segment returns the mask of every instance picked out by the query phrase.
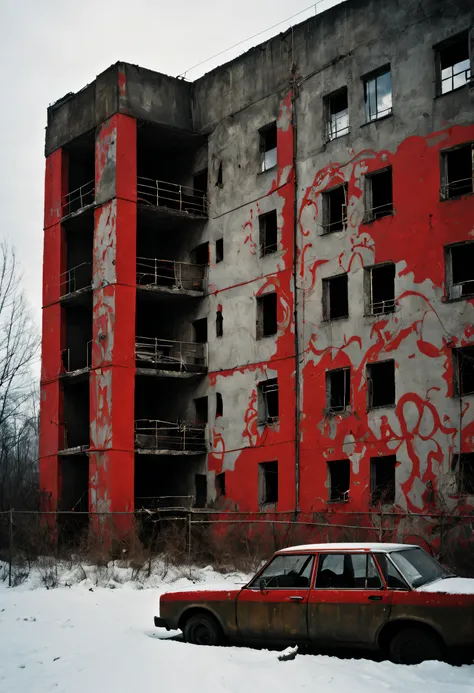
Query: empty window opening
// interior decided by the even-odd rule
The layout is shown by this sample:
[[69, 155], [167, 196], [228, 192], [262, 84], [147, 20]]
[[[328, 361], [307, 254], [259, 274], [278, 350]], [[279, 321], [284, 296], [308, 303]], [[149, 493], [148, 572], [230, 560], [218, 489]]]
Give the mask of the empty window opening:
[[258, 471], [259, 477], [258, 481], [259, 491], [259, 505], [270, 504], [274, 504], [278, 502], [278, 462], [276, 461], [259, 463]]
[[192, 252], [191, 257], [192, 255], [192, 260], [195, 264], [202, 265], [209, 265], [209, 243], [205, 242], [197, 246]]
[[464, 33], [444, 43], [436, 49], [438, 65], [438, 94], [444, 94], [463, 86], [469, 82], [471, 75], [469, 52], [469, 43], [468, 32], [462, 32]]
[[347, 184], [343, 184], [323, 193], [323, 233], [330, 233], [344, 230], [347, 219]]
[[395, 404], [395, 364], [394, 360], [388, 360], [370, 364], [367, 367], [368, 404], [369, 408], [373, 408], [385, 406], [390, 406]]
[[454, 364], [454, 391], [455, 395], [460, 396], [468, 395], [474, 393], [474, 346], [470, 346], [453, 350]]
[[327, 408], [328, 412], [339, 412], [343, 411], [349, 406], [351, 401], [350, 382], [350, 368], [344, 368], [326, 372]]
[[259, 237], [260, 255], [265, 256], [273, 253], [278, 250], [278, 240], [277, 217], [277, 213], [275, 209], [270, 212], [259, 216]]
[[325, 100], [327, 124], [327, 134], [328, 140], [332, 140], [342, 136], [349, 132], [348, 94], [347, 86], [333, 94], [328, 96]]
[[[152, 455], [135, 454], [134, 485], [135, 508], [138, 510], [142, 508], [153, 509], [167, 509], [179, 507], [189, 507], [196, 502], [196, 488], [195, 475], [203, 472], [203, 462], [201, 456], [182, 456], [174, 454], [160, 456], [160, 464], [156, 465], [156, 458]], [[150, 529], [148, 522], [143, 524]]]
[[91, 288], [92, 282], [92, 270], [94, 223], [93, 209], [85, 210], [81, 215], [71, 217], [63, 223], [63, 227], [66, 249], [66, 270], [60, 276], [60, 288], [62, 296], [87, 288]]
[[84, 537], [88, 529], [89, 518], [88, 514], [89, 508], [89, 460], [87, 455], [81, 454], [59, 457], [61, 485], [61, 495], [58, 501], [58, 510], [68, 512], [68, 514], [61, 514], [57, 517], [58, 529], [58, 544], [69, 547], [76, 546]]
[[63, 371], [67, 373], [91, 367], [92, 347], [92, 328], [93, 322], [92, 299], [89, 306], [75, 305], [68, 305], [63, 308], [63, 315], [65, 319], [66, 345], [61, 355], [62, 359]]
[[397, 461], [395, 455], [372, 457], [370, 463], [371, 500], [373, 505], [380, 504], [393, 504], [395, 501], [395, 472]]
[[63, 450], [80, 447], [89, 447], [90, 443], [89, 416], [89, 379], [85, 381], [77, 382], [64, 382], [63, 389], [64, 397], [63, 424], [64, 438], [59, 440], [59, 447]]
[[223, 261], [224, 257], [224, 242], [223, 238], [221, 238], [216, 241], [216, 263], [219, 263]]
[[223, 416], [223, 399], [222, 394], [217, 392], [216, 395], [216, 412], [215, 414], [216, 418]]
[[447, 291], [450, 299], [457, 299], [474, 295], [474, 242], [468, 242], [452, 246], [448, 246], [445, 250], [446, 276]]
[[258, 386], [258, 421], [259, 425], [264, 425], [271, 424], [277, 421], [279, 417], [279, 402], [278, 379], [274, 378], [261, 382]]
[[391, 114], [392, 110], [392, 88], [390, 67], [388, 66], [364, 78], [364, 93], [366, 116], [366, 121], [369, 122]]
[[369, 222], [385, 216], [394, 214], [393, 213], [392, 167], [385, 170], [367, 175], [365, 181], [366, 186], [365, 193], [365, 222]]
[[219, 163], [217, 177], [216, 182], [216, 186], [220, 188], [223, 184], [223, 164], [221, 160]]
[[278, 329], [277, 318], [277, 293], [270, 293], [257, 297], [257, 339], [261, 339], [265, 337], [271, 336], [276, 334]]
[[207, 478], [205, 474], [195, 474], [195, 502], [194, 507], [198, 508], [202, 508], [206, 507], [207, 501]]
[[223, 472], [216, 475], [216, 494], [218, 499], [226, 496], [225, 473], [226, 472]]
[[208, 422], [208, 400], [207, 395], [199, 398], [194, 399], [195, 415], [195, 419], [196, 423], [203, 424]]
[[349, 312], [348, 299], [348, 278], [347, 274], [342, 274], [331, 278], [323, 279], [323, 316], [324, 320], [333, 320], [348, 317]]
[[62, 212], [64, 216], [94, 203], [95, 195], [95, 132], [93, 131], [74, 139], [65, 149], [68, 159], [68, 193], [62, 200]]
[[441, 154], [441, 173], [442, 177], [441, 194], [441, 199], [450, 199], [458, 196], [473, 193], [474, 164], [474, 144], [470, 143], [442, 153]]
[[202, 318], [193, 322], [194, 338], [195, 343], [207, 343], [208, 339], [207, 318]]
[[453, 457], [452, 468], [456, 478], [457, 492], [461, 494], [470, 495], [474, 495], [474, 453], [464, 453], [460, 454], [455, 454]]
[[264, 127], [259, 130], [260, 140], [261, 166], [261, 172], [264, 172], [277, 166], [277, 125], [275, 120], [274, 122]]
[[395, 311], [395, 264], [391, 263], [365, 269], [365, 275], [367, 295], [367, 313], [371, 315], [377, 315], [389, 313]]
[[329, 502], [347, 501], [349, 496], [350, 482], [350, 460], [346, 459], [328, 462], [329, 490]]
[[219, 338], [223, 337], [223, 315], [221, 310], [216, 311], [216, 337]]
[[208, 180], [208, 170], [207, 168], [198, 172], [193, 175], [193, 186], [195, 195], [201, 195], [205, 196], [207, 194]]

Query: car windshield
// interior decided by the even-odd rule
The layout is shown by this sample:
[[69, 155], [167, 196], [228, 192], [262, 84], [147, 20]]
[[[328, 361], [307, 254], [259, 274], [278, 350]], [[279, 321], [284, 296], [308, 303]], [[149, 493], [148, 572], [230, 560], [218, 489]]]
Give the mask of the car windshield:
[[395, 565], [400, 571], [410, 585], [414, 588], [451, 575], [442, 565], [420, 548], [415, 548], [406, 550], [391, 552], [390, 557]]

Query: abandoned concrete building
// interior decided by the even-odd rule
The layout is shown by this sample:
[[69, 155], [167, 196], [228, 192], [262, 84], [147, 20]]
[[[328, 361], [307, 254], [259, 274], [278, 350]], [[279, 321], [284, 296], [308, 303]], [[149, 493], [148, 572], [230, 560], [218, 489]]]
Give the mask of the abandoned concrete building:
[[376, 505], [417, 513], [474, 506], [474, 16], [472, 0], [349, 0], [276, 36], [191, 83], [119, 61], [78, 93], [70, 93], [47, 109], [40, 457], [40, 482], [44, 508], [69, 510], [118, 511], [181, 505], [234, 509], [245, 512], [313, 513], [343, 507], [345, 511], [368, 512]]

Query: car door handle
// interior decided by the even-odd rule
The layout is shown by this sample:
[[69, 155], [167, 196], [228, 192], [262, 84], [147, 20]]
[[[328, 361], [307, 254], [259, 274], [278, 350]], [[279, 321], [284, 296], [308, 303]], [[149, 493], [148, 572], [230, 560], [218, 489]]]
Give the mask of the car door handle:
[[382, 596], [378, 595], [370, 595], [369, 597], [368, 595], [368, 600], [375, 601], [382, 601]]
[[298, 602], [303, 601], [304, 597], [300, 595], [294, 595], [289, 597], [290, 601]]

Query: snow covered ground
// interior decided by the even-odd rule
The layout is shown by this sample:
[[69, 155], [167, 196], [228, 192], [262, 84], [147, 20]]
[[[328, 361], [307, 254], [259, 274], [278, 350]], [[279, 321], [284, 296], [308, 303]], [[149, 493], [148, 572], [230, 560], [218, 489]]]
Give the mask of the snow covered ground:
[[323, 656], [297, 655], [293, 661], [279, 661], [277, 652], [244, 648], [202, 648], [170, 640], [170, 634], [153, 627], [159, 593], [171, 588], [192, 586], [196, 581], [208, 585], [241, 582], [246, 578], [235, 574], [227, 576], [217, 575], [211, 568], [190, 572], [186, 578], [173, 571], [167, 572], [157, 565], [152, 577], [142, 583], [129, 581], [131, 570], [116, 568], [105, 570], [98, 576], [93, 569], [85, 569], [86, 580], [81, 569], [60, 571], [58, 588], [48, 590], [43, 586], [45, 571], [35, 573], [21, 586], [10, 589], [0, 582], [0, 693], [124, 693], [149, 691], [207, 693], [245, 693], [249, 690], [276, 693], [307, 691], [326, 693], [417, 692], [428, 689], [432, 693], [474, 693], [474, 666], [455, 668], [443, 663], [429, 662], [413, 667], [403, 667], [384, 662], [345, 659]]

